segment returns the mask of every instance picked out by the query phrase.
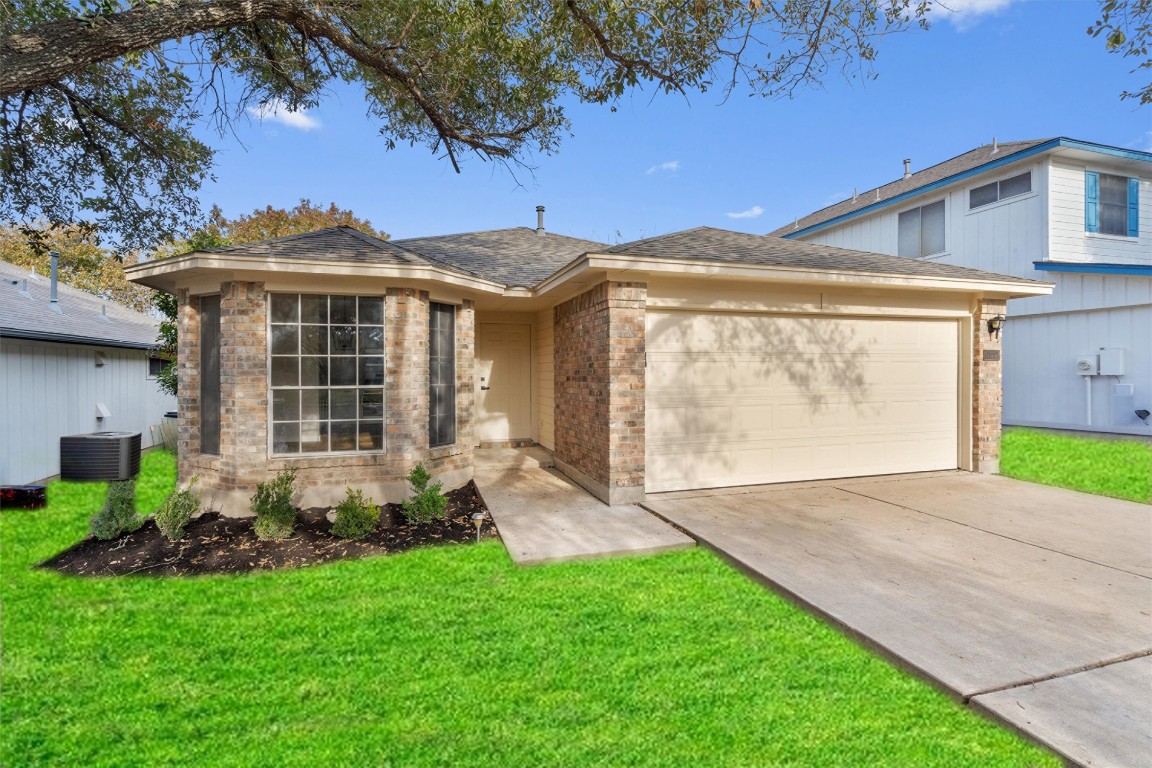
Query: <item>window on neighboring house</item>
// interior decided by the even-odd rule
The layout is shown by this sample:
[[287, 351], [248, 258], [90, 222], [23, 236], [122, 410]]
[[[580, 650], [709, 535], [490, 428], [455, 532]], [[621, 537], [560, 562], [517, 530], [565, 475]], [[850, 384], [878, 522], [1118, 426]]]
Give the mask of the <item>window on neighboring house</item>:
[[429, 446], [434, 447], [456, 443], [456, 397], [455, 340], [455, 306], [433, 302], [430, 306], [429, 337]]
[[148, 378], [156, 378], [161, 374], [168, 363], [169, 362], [161, 358], [149, 356], [148, 361]]
[[1090, 171], [1085, 173], [1085, 228], [1086, 232], [1122, 236], [1139, 237], [1139, 179]]
[[1031, 171], [1019, 175], [987, 184], [970, 190], [969, 197], [969, 206], [970, 210], [1031, 192]]
[[945, 248], [945, 211], [944, 200], [900, 213], [898, 219], [898, 255], [916, 258], [943, 252]]
[[269, 332], [272, 446], [273, 454], [380, 451], [384, 449], [384, 298], [377, 296], [347, 296], [271, 294]]

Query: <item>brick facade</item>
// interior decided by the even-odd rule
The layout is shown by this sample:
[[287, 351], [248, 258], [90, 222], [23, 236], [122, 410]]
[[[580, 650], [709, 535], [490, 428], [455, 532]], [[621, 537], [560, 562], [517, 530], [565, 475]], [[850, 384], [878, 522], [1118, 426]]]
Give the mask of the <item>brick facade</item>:
[[972, 467], [974, 471], [985, 473], [999, 473], [1002, 402], [1002, 346], [1000, 336], [991, 336], [987, 323], [993, 317], [1006, 315], [1006, 302], [1002, 300], [980, 300], [973, 314], [972, 429]]
[[555, 462], [562, 471], [607, 504], [630, 503], [643, 498], [645, 461], [645, 336], [646, 284], [608, 281], [554, 308], [553, 315], [555, 339]]
[[456, 308], [457, 439], [454, 445], [428, 449], [429, 369], [428, 365], [429, 297], [423, 290], [390, 288], [385, 291], [385, 450], [381, 453], [340, 453], [294, 457], [271, 457], [268, 436], [269, 405], [267, 327], [268, 296], [262, 283], [230, 282], [221, 284], [220, 354], [221, 358], [221, 431], [219, 456], [200, 454], [199, 365], [200, 360], [198, 299], [183, 289], [179, 295], [179, 370], [180, 374], [179, 473], [182, 484], [197, 475], [205, 507], [234, 515], [248, 514], [248, 501], [257, 486], [285, 468], [296, 469], [301, 506], [333, 506], [341, 500], [346, 486], [362, 488], [379, 503], [399, 500], [408, 494], [405, 476], [420, 461], [450, 489], [472, 478], [474, 392], [472, 384], [475, 348], [474, 309], [471, 300]]

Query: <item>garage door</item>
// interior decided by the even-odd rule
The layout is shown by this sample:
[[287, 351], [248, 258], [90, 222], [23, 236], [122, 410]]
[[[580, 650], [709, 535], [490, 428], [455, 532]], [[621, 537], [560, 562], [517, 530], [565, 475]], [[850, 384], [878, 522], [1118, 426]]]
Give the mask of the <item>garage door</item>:
[[958, 324], [953, 321], [651, 311], [647, 317], [646, 429], [646, 490], [652, 492], [957, 468], [958, 464]]

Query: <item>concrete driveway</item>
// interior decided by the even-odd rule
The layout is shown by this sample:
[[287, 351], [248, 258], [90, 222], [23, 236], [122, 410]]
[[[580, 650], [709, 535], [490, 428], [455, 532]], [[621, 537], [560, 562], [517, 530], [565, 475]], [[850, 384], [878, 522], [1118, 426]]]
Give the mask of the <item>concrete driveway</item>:
[[679, 527], [862, 640], [956, 695], [961, 701], [994, 716], [1079, 765], [1125, 767], [1152, 765], [1152, 507], [990, 476], [951, 472], [648, 496], [645, 508]]

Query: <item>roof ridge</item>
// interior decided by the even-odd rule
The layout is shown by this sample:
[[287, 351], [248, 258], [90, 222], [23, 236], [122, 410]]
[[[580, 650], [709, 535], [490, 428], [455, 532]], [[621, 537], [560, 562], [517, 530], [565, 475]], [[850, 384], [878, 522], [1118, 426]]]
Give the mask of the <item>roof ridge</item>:
[[411, 263], [426, 264], [427, 262], [422, 256], [393, 242], [367, 234], [353, 227], [345, 225], [340, 225], [335, 229], [340, 229], [360, 240], [381, 250], [398, 251], [397, 255]]

